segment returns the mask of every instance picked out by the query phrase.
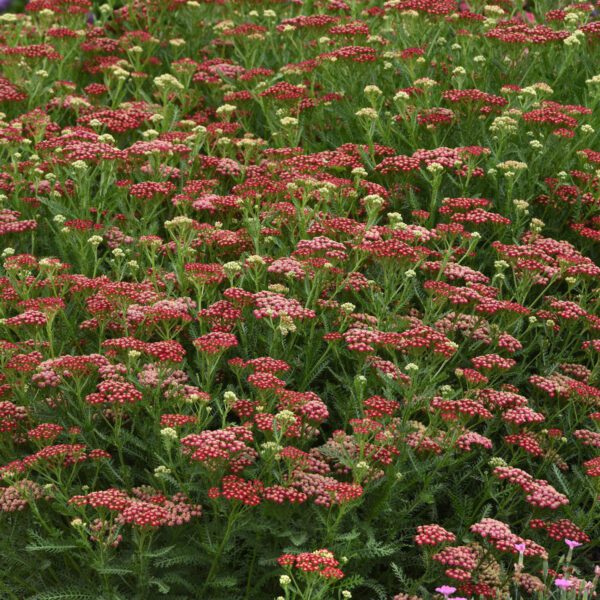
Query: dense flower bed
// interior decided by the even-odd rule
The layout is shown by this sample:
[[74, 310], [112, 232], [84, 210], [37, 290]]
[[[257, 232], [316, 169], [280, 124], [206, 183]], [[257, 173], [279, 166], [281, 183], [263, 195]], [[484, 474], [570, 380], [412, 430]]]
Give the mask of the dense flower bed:
[[86, 0], [30, 0], [23, 12], [0, 15], [0, 597], [10, 600], [157, 599], [244, 600], [593, 598], [600, 574], [600, 88], [600, 3], [562, 0], [152, 0], [98, 5]]

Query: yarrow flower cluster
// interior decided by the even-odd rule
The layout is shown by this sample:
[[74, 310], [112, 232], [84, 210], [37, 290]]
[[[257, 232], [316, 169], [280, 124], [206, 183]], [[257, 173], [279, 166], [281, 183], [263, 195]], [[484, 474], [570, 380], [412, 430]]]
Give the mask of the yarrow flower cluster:
[[277, 559], [278, 565], [305, 573], [317, 573], [321, 578], [328, 579], [340, 579], [344, 577], [344, 574], [338, 567], [340, 563], [334, 556], [332, 552], [326, 549], [322, 549], [311, 552], [306, 552], [294, 555], [290, 554], [283, 554]]

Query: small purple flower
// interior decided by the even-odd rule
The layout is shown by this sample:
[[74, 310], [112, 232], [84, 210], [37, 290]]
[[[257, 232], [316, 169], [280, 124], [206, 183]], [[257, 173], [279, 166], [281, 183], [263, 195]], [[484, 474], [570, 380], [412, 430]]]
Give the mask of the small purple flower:
[[554, 584], [559, 588], [564, 590], [569, 589], [573, 585], [571, 581], [567, 579], [562, 578], [558, 578], [554, 580]]
[[456, 588], [451, 586], [444, 585], [439, 587], [434, 590], [442, 594], [447, 598], [448, 598], [448, 596], [456, 591]]
[[568, 539], [564, 539], [565, 542], [570, 549], [573, 549], [577, 547], [583, 545], [580, 542]]
[[0, 0], [0, 13], [4, 12], [10, 8], [12, 1], [13, 0]]
[[524, 553], [526, 549], [526, 544], [524, 543], [518, 543], [514, 545], [514, 548], [520, 553]]

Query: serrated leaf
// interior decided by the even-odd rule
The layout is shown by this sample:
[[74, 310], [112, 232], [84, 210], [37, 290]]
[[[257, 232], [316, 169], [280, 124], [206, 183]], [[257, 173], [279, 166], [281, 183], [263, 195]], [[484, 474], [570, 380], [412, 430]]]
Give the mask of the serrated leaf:
[[101, 600], [102, 597], [97, 594], [89, 594], [75, 588], [69, 588], [62, 590], [50, 590], [28, 597], [27, 600]]
[[103, 575], [116, 575], [123, 576], [132, 574], [135, 572], [130, 569], [119, 567], [103, 566], [95, 568], [96, 572]]
[[308, 534], [304, 531], [298, 531], [300, 532], [292, 533], [289, 537], [290, 541], [296, 546], [300, 546], [304, 544], [308, 538]]
[[160, 579], [156, 578], [150, 578], [149, 580], [149, 584], [157, 587], [159, 593], [163, 594], [167, 594], [170, 590], [170, 586]]

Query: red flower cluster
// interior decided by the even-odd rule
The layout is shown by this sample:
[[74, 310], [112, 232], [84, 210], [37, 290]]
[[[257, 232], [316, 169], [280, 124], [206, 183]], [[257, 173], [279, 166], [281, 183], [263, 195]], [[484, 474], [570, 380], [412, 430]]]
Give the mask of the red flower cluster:
[[322, 549], [311, 552], [306, 552], [294, 555], [290, 554], [281, 555], [277, 560], [280, 566], [296, 569], [304, 573], [316, 573], [321, 577], [325, 579], [340, 579], [344, 577], [344, 573], [338, 567], [340, 562], [335, 559], [333, 553], [326, 549]]

